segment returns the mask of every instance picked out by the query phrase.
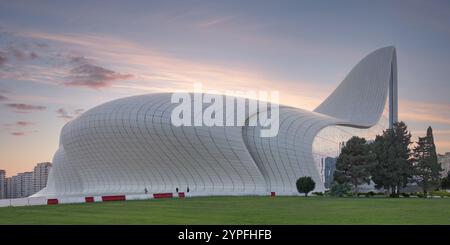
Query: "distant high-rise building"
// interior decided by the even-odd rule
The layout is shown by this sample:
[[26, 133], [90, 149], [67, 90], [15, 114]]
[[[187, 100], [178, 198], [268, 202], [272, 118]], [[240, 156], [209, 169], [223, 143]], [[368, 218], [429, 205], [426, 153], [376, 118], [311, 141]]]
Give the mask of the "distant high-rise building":
[[34, 184], [33, 194], [41, 190], [46, 187], [47, 180], [49, 172], [51, 168], [51, 163], [49, 162], [42, 162], [44, 163], [39, 163], [35, 166], [33, 174], [33, 178]]
[[35, 166], [33, 171], [20, 173], [14, 176], [6, 178], [4, 170], [0, 170], [0, 198], [19, 198], [31, 196], [45, 187], [51, 166], [51, 162], [42, 162], [44, 163], [39, 163]]
[[34, 194], [33, 173], [34, 172], [22, 172], [24, 173], [20, 173], [16, 176], [13, 176], [13, 182], [15, 194], [15, 198], [20, 198], [29, 196], [33, 194]]
[[330, 188], [333, 181], [333, 175], [336, 169], [336, 162], [337, 158], [330, 157], [326, 157], [325, 160], [324, 177], [325, 179], [324, 184], [326, 188]]
[[14, 189], [13, 182], [11, 177], [7, 177], [5, 180], [6, 190], [6, 198], [14, 198]]
[[11, 177], [11, 194], [10, 198], [20, 198], [21, 196], [22, 185], [21, 181], [21, 177], [18, 175]]
[[442, 176], [447, 176], [447, 175], [450, 170], [450, 152], [446, 152], [445, 154], [438, 154], [438, 160], [444, 170], [442, 173]]
[[15, 176], [6, 179], [6, 186], [7, 198], [20, 198], [29, 196], [33, 194], [34, 193], [33, 176], [33, 172], [23, 172], [25, 173], [20, 173]]
[[6, 174], [5, 170], [0, 170], [0, 199], [5, 199], [6, 197]]

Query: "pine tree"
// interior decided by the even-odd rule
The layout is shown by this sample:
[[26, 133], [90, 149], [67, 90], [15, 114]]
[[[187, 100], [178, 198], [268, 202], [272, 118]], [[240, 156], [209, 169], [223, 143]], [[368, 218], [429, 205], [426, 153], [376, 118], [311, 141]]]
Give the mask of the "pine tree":
[[370, 144], [369, 146], [364, 138], [360, 138], [355, 136], [348, 140], [346, 144], [343, 148], [337, 160], [336, 165], [336, 170], [334, 174], [334, 180], [341, 184], [350, 183], [353, 187], [355, 195], [358, 193], [358, 186], [362, 184], [370, 182], [370, 169], [375, 160], [375, 155], [371, 151]]
[[411, 159], [411, 150], [408, 148], [411, 143], [411, 135], [407, 128], [406, 124], [403, 122], [395, 122], [393, 128], [383, 131], [382, 135], [378, 135], [372, 145], [374, 151], [376, 155], [376, 163], [371, 170], [372, 179], [376, 185], [377, 188], [384, 188], [391, 191], [391, 196], [399, 196], [401, 188], [405, 187], [412, 179], [414, 172], [414, 170]]
[[427, 135], [424, 137], [419, 137], [417, 144], [414, 149], [413, 158], [415, 170], [415, 179], [417, 183], [423, 190], [425, 196], [427, 196], [427, 193], [433, 189], [439, 186], [440, 182], [440, 172], [444, 169], [442, 169], [437, 157], [431, 125], [427, 130]]

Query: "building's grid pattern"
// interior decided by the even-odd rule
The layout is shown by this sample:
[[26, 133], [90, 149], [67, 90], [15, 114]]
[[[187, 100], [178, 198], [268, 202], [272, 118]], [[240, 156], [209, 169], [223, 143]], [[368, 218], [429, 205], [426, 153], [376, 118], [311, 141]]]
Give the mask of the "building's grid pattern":
[[[89, 110], [76, 119], [65, 125], [61, 133], [60, 146], [53, 159], [54, 166], [50, 173], [47, 187], [37, 195], [53, 196], [127, 194], [142, 193], [146, 190], [151, 193], [185, 191], [189, 190], [196, 195], [236, 195], [277, 193], [291, 195], [296, 194], [295, 181], [302, 176], [310, 176], [316, 181], [316, 192], [325, 189], [314, 156], [314, 143], [321, 131], [334, 126], [342, 130], [358, 127], [361, 131], [375, 126], [382, 116], [388, 94], [389, 82], [393, 76], [395, 60], [395, 49], [390, 47], [378, 50], [368, 56], [359, 63], [329, 98], [313, 112], [284, 106], [280, 106], [280, 126], [278, 136], [270, 138], [259, 138], [261, 128], [248, 126], [240, 127], [176, 127], [171, 124], [171, 113], [176, 104], [171, 103], [171, 94], [156, 94], [137, 96], [112, 101]], [[247, 119], [266, 112], [265, 111], [249, 112]]]

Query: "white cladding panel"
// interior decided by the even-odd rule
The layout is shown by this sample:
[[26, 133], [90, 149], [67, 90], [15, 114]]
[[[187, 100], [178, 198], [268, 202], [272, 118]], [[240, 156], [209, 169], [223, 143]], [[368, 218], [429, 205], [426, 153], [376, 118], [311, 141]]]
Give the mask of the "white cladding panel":
[[323, 191], [324, 187], [312, 154], [312, 144], [319, 131], [328, 126], [337, 125], [361, 128], [370, 128], [378, 122], [384, 109], [389, 89], [389, 80], [395, 67], [395, 48], [387, 47], [376, 51], [364, 58], [350, 73], [332, 94], [313, 112], [280, 105], [280, 124], [279, 133], [276, 137], [266, 138], [259, 137], [260, 127], [190, 127], [186, 126], [176, 127], [171, 124], [171, 113], [176, 104], [171, 103], [171, 94], [167, 93], [136, 96], [116, 100], [97, 106], [65, 125], [61, 133], [60, 146], [54, 157], [46, 188], [34, 196], [92, 196], [121, 194], [136, 195], [143, 194], [145, 189], [150, 193], [170, 192], [190, 190], [190, 195], [236, 195], [265, 194], [272, 191], [282, 194], [296, 195], [295, 181], [302, 176], [310, 176], [316, 181], [316, 191]]

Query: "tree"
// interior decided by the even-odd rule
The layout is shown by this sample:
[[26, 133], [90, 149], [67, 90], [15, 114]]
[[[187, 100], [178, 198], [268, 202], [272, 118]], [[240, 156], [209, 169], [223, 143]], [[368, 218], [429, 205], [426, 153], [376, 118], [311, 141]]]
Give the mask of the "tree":
[[372, 149], [376, 155], [376, 164], [372, 167], [371, 171], [372, 180], [375, 184], [377, 188], [383, 188], [389, 190], [392, 196], [398, 197], [401, 189], [407, 185], [412, 179], [414, 172], [414, 168], [411, 159], [411, 150], [408, 148], [411, 143], [411, 135], [407, 128], [406, 124], [403, 122], [395, 122], [393, 128], [383, 131], [382, 135], [377, 135], [375, 140], [372, 145]]
[[338, 184], [336, 181], [332, 183], [330, 190], [330, 195], [336, 197], [342, 197], [348, 195], [350, 192], [351, 194], [351, 185], [348, 183]]
[[296, 185], [297, 189], [299, 193], [304, 193], [305, 197], [307, 197], [308, 193], [315, 189], [315, 183], [313, 179], [311, 177], [307, 176], [305, 177], [301, 177], [297, 180]]
[[448, 172], [446, 177], [442, 178], [441, 183], [441, 188], [444, 189], [450, 189], [450, 172]]
[[346, 144], [343, 148], [336, 162], [336, 170], [334, 173], [334, 180], [340, 184], [348, 183], [353, 186], [354, 194], [358, 194], [358, 186], [364, 183], [370, 183], [370, 167], [374, 164], [376, 157], [374, 153], [372, 153], [370, 145], [368, 145], [365, 139], [355, 136], [348, 140]]
[[426, 197], [428, 192], [439, 186], [440, 182], [440, 172], [443, 170], [438, 162], [438, 160], [431, 127], [428, 127], [427, 131], [427, 135], [424, 137], [420, 137], [413, 151], [413, 159], [415, 170], [415, 180], [419, 186], [423, 188], [424, 196]]

